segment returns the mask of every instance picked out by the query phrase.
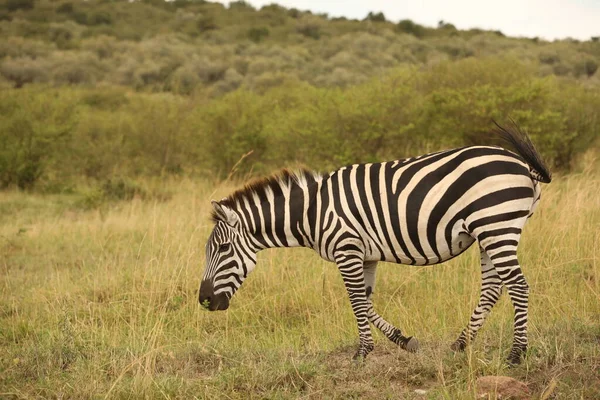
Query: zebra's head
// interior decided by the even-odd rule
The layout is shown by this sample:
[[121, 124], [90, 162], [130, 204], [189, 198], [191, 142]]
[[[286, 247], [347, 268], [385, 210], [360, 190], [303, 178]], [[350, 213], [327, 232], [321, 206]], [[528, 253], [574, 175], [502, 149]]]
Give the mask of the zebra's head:
[[256, 252], [249, 246], [247, 233], [238, 214], [228, 206], [215, 201], [211, 201], [214, 209], [213, 218], [215, 225], [206, 245], [206, 268], [202, 280], [199, 293], [199, 303], [211, 311], [228, 309], [229, 300], [254, 268], [256, 263]]

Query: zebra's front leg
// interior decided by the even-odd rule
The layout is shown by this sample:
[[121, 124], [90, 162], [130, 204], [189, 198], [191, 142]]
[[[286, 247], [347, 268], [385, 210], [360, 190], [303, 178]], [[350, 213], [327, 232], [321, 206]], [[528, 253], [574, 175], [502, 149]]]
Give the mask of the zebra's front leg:
[[359, 334], [359, 347], [352, 359], [363, 359], [374, 349], [374, 344], [368, 320], [367, 313], [369, 307], [365, 290], [365, 281], [363, 269], [363, 258], [354, 252], [350, 253], [344, 252], [344, 254], [336, 255], [335, 259], [343, 279], [346, 289], [348, 293], [352, 309], [357, 321]]
[[451, 349], [455, 351], [463, 351], [469, 343], [474, 340], [479, 329], [480, 329], [491, 310], [498, 300], [502, 292], [502, 281], [489, 257], [484, 250], [480, 248], [482, 275], [482, 280], [481, 291], [479, 301], [470, 318], [469, 324], [462, 332], [455, 342], [451, 345]]
[[375, 281], [375, 277], [377, 262], [365, 262], [364, 265], [365, 287], [368, 304], [368, 310], [367, 315], [370, 322], [377, 328], [391, 341], [398, 345], [403, 349], [412, 352], [416, 351], [418, 348], [418, 342], [416, 338], [403, 336], [401, 330], [392, 325], [375, 312], [371, 301], [371, 297], [374, 293]]

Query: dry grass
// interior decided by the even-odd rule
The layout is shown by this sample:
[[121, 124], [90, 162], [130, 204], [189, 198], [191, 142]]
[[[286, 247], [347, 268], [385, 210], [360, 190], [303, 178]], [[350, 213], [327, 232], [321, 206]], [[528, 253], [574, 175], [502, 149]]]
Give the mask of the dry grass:
[[376, 348], [363, 365], [350, 362], [357, 340], [354, 319], [337, 269], [306, 249], [270, 250], [260, 254], [258, 268], [235, 297], [228, 312], [207, 313], [197, 305], [197, 291], [203, 267], [203, 246], [212, 226], [208, 218], [209, 200], [231, 192], [231, 184], [215, 188], [209, 184], [185, 182], [169, 185], [174, 198], [166, 202], [133, 201], [94, 211], [78, 211], [74, 198], [29, 195], [15, 192], [0, 193], [0, 397], [15, 398], [301, 398], [424, 398], [413, 390], [424, 389], [428, 398], [474, 398], [474, 380], [485, 374], [505, 374], [527, 382], [537, 396], [557, 383], [550, 398], [600, 398], [600, 177], [581, 176], [559, 177], [544, 189], [541, 207], [526, 227], [519, 256], [531, 288], [530, 337], [531, 351], [524, 365], [510, 370], [502, 363], [510, 348], [513, 310], [505, 294], [492, 313], [473, 348], [455, 356], [448, 347], [467, 322], [477, 301], [480, 277], [476, 247], [446, 265], [423, 268], [385, 264], [378, 271], [375, 305], [382, 315], [422, 342], [418, 354], [406, 354], [375, 332]]

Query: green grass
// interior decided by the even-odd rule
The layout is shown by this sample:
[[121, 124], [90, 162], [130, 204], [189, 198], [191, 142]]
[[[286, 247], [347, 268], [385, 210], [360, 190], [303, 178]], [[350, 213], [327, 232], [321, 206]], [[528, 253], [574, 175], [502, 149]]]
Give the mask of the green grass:
[[0, 192], [0, 398], [270, 398], [425, 398], [414, 393], [415, 388], [427, 390], [426, 398], [475, 398], [474, 381], [480, 376], [492, 374], [508, 375], [528, 383], [536, 397], [556, 383], [554, 398], [600, 398], [600, 204], [598, 176], [558, 177], [543, 189], [542, 203], [526, 227], [520, 247], [520, 259], [530, 286], [530, 353], [523, 365], [509, 370], [503, 362], [510, 349], [512, 334], [512, 307], [505, 294], [494, 309], [473, 347], [463, 354], [452, 354], [448, 347], [467, 322], [478, 297], [480, 274], [476, 247], [448, 264], [423, 268], [386, 264], [379, 267], [374, 303], [380, 314], [422, 342], [416, 355], [403, 352], [374, 330], [376, 347], [363, 364], [350, 362], [358, 341], [355, 323], [337, 268], [306, 249], [269, 250], [260, 254], [257, 269], [235, 296], [228, 311], [210, 313], [200, 307], [196, 298], [204, 262], [204, 243], [212, 227], [208, 217], [211, 198], [221, 198], [235, 187], [228, 184], [217, 187], [201, 182], [169, 183], [170, 200], [135, 199], [94, 210], [78, 209], [78, 200], [68, 196], [44, 196], [13, 192]]

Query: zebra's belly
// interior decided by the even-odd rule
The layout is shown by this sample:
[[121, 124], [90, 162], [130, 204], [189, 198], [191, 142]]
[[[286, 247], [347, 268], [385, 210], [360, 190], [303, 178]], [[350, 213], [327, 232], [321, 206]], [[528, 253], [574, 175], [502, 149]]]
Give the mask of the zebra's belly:
[[450, 249], [447, 245], [445, 245], [443, 251], [440, 251], [440, 259], [433, 257], [429, 260], [428, 264], [432, 264], [444, 262], [449, 260], [457, 256], [462, 253], [472, 245], [476, 240], [470, 235], [463, 232], [453, 236]]
[[[384, 254], [380, 256], [379, 260], [403, 264], [422, 265], [429, 265], [441, 263], [449, 260], [459, 255], [469, 248], [475, 242], [474, 238], [465, 232], [458, 232], [453, 234], [449, 244], [445, 241], [437, 244], [437, 254], [431, 250], [420, 252], [414, 250], [408, 254], [401, 248], [395, 248], [393, 252], [389, 249], [384, 249]], [[377, 260], [377, 257], [367, 257], [367, 259], [373, 258], [373, 262]]]

